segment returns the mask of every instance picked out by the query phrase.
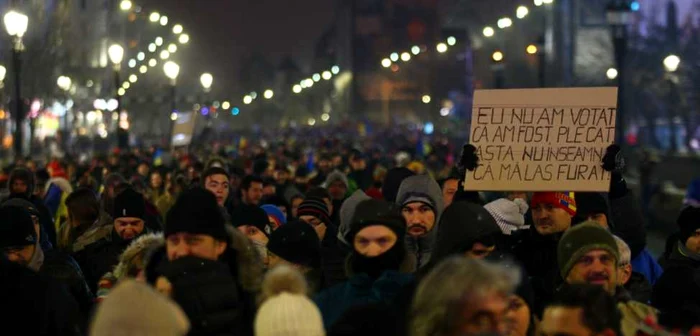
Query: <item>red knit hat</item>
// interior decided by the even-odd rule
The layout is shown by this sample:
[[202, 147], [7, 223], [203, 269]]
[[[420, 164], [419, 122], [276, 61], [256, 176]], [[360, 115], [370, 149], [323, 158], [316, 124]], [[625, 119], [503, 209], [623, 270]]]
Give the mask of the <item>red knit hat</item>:
[[574, 192], [535, 192], [532, 197], [531, 202], [531, 208], [535, 208], [538, 205], [542, 203], [549, 204], [564, 210], [572, 216], [572, 217], [576, 215], [576, 205]]

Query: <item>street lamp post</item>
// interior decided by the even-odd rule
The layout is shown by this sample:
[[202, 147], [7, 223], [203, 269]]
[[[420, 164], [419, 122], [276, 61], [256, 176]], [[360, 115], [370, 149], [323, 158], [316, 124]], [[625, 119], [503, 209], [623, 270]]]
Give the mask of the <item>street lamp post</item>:
[[[121, 95], [119, 95], [119, 89], [121, 86], [120, 72], [121, 64], [124, 55], [124, 51], [123, 47], [118, 44], [114, 44], [109, 47], [108, 51], [108, 55], [110, 60], [113, 64], [114, 78], [114, 92], [115, 98], [117, 102], [117, 107], [116, 111], [119, 113], [122, 109]], [[111, 115], [109, 119], [111, 120]]]
[[[163, 69], [165, 74], [170, 80], [171, 110], [169, 115], [172, 115], [173, 113], [177, 113], [176, 104], [176, 89], [177, 79], [180, 70], [180, 66], [176, 63], [172, 61], [167, 61], [164, 65]], [[167, 142], [171, 145], [172, 139], [172, 134], [173, 128], [175, 121], [173, 118], [170, 118], [171, 122], [171, 126], [169, 132], [168, 131], [169, 136]]]
[[13, 39], [12, 53], [15, 90], [14, 100], [15, 106], [15, 121], [14, 148], [16, 157], [23, 155], [23, 133], [22, 124], [25, 118], [21, 96], [21, 53], [24, 49], [22, 38], [27, 29], [28, 23], [28, 17], [25, 15], [13, 10], [4, 15], [4, 22], [7, 32]]
[[626, 58], [627, 52], [628, 34], [627, 27], [632, 18], [631, 13], [631, 8], [627, 0], [611, 0], [606, 9], [606, 18], [612, 29], [612, 37], [614, 48], [614, 55], [616, 68], [618, 72], [617, 78], [618, 84], [617, 116], [616, 121], [617, 128], [616, 133], [616, 143], [620, 145], [624, 145], [625, 133], [625, 104], [626, 82], [626, 67], [624, 63]]
[[678, 142], [676, 137], [678, 133], [676, 128], [675, 119], [674, 121], [677, 111], [678, 103], [680, 99], [678, 93], [678, 88], [677, 84], [679, 79], [676, 72], [682, 60], [678, 56], [671, 54], [664, 58], [663, 64], [666, 74], [665, 78], [668, 84], [668, 93], [667, 97], [668, 101], [668, 109], [667, 114], [671, 136], [670, 137], [670, 146], [673, 153], [677, 152], [678, 148]]
[[[66, 93], [70, 90], [72, 83], [72, 81], [70, 77], [64, 76], [59, 76], [57, 80], [57, 86], [65, 93]], [[68, 114], [66, 110], [66, 113], [62, 116], [63, 120], [63, 127], [66, 132], [68, 131]]]

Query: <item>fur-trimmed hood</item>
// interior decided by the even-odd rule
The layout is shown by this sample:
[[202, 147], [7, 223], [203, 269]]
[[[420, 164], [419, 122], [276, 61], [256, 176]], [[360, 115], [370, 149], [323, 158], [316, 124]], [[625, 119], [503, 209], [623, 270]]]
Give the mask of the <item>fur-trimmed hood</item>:
[[243, 289], [251, 293], [259, 293], [263, 277], [263, 262], [259, 254], [253, 245], [251, 241], [236, 229], [227, 224], [226, 229], [230, 237], [229, 248], [235, 252], [235, 260], [227, 260], [232, 271], [235, 269], [239, 283]]
[[157, 233], [150, 233], [142, 235], [129, 244], [129, 245], [120, 256], [119, 262], [115, 267], [112, 274], [117, 280], [120, 280], [127, 275], [130, 269], [137, 263], [144, 264], [144, 254], [165, 245], [165, 240], [161, 231]]

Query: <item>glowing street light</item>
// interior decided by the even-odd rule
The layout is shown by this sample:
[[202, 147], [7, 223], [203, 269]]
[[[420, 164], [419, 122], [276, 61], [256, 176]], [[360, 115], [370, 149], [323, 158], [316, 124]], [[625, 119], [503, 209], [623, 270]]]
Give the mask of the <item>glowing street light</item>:
[[314, 81], [310, 78], [306, 78], [308, 79], [305, 79], [305, 83], [307, 88], [309, 88], [313, 86], [314, 85]]
[[516, 10], [516, 16], [518, 19], [522, 19], [528, 15], [529, 13], [529, 11], [527, 7], [525, 6], [519, 6]]
[[178, 39], [179, 43], [183, 44], [187, 44], [188, 43], [190, 39], [188, 34], [184, 34], [184, 33], [180, 35]]
[[139, 71], [141, 74], [145, 74], [148, 70], [148, 66], [144, 65], [142, 65], [139, 67]]
[[297, 94], [301, 92], [303, 88], [302, 87], [300, 84], [296, 84], [292, 87], [292, 91]]
[[495, 51], [492, 55], [492, 57], [493, 61], [497, 62], [501, 62], [504, 58], [504, 54], [500, 51]]
[[321, 78], [320, 74], [316, 73], [315, 72], [312, 76], [312, 80], [315, 82], [319, 82]]
[[148, 46], [148, 51], [151, 52], [155, 52], [157, 48], [158, 47], [154, 44], [156, 43], [150, 43]]
[[330, 80], [332, 76], [331, 72], [329, 71], [324, 71], [322, 74], [322, 78], [325, 80]]
[[606, 75], [608, 79], [613, 80], [618, 77], [618, 73], [617, 69], [613, 68], [609, 68], [606, 72]]
[[7, 71], [7, 70], [4, 66], [0, 65], [0, 84], [3, 80], [4, 81]]
[[128, 64], [129, 68], [135, 68], [137, 64], [137, 61], [134, 59], [130, 59], [127, 64]]
[[491, 37], [495, 34], [495, 30], [491, 27], [489, 26], [485, 26], [482, 32], [485, 37]]
[[392, 62], [389, 58], [385, 58], [381, 61], [381, 65], [385, 68], [387, 68], [391, 66]]
[[414, 55], [418, 55], [420, 52], [421, 48], [419, 46], [415, 45], [411, 47], [411, 53]]
[[168, 50], [170, 53], [174, 53], [177, 52], [178, 48], [176, 44], [171, 43], [171, 44], [168, 45]]
[[310, 126], [314, 126], [316, 124], [316, 120], [314, 118], [310, 118], [307, 120], [307, 124]]
[[160, 53], [160, 58], [163, 60], [165, 60], [169, 58], [171, 53], [166, 50], [162, 50]]
[[148, 65], [151, 67], [155, 67], [157, 64], [157, 60], [153, 58], [149, 60]]
[[124, 53], [124, 49], [118, 44], [112, 44], [108, 49], [108, 55], [111, 62], [115, 65], [117, 65], [121, 63], [123, 59]]
[[533, 3], [534, 1], [534, 5], [538, 7], [543, 5], [543, 0], [534, 0]]
[[330, 114], [328, 113], [323, 113], [321, 116], [321, 120], [325, 122], [327, 122], [330, 118]]
[[169, 20], [167, 16], [161, 16], [159, 22], [162, 25], [160, 26], [165, 26], [167, 25]]
[[331, 67], [331, 70], [332, 74], [337, 75], [340, 71], [340, 67], [337, 65], [335, 65]]
[[152, 12], [149, 17], [149, 21], [152, 22], [158, 22], [160, 19], [160, 14], [157, 12]]
[[456, 38], [452, 36], [451, 36], [447, 38], [447, 44], [450, 46], [454, 46], [456, 43]]
[[541, 1], [545, 4], [552, 4], [553, 2], [553, 0], [543, 0]]
[[393, 63], [394, 62], [398, 61], [399, 58], [399, 54], [395, 52], [390, 54], [390, 59]]
[[172, 31], [175, 34], [181, 34], [183, 31], [183, 26], [181, 24], [177, 24], [173, 26]]
[[200, 77], [200, 82], [205, 92], [209, 92], [213, 83], [213, 75], [209, 73], [203, 73]]
[[138, 76], [134, 74], [132, 74], [129, 76], [129, 80], [132, 84], [133, 83], [137, 82], [138, 78]]
[[436, 47], [436, 50], [440, 53], [445, 53], [447, 51], [448, 47], [445, 43], [438, 43]]
[[671, 54], [664, 58], [663, 63], [664, 66], [667, 72], [675, 72], [678, 68], [681, 62], [681, 59], [677, 56], [673, 54]]
[[264, 91], [263, 95], [265, 99], [270, 99], [274, 96], [274, 92], [270, 89], [268, 89]]
[[180, 68], [180, 66], [176, 63], [172, 61], [169, 61], [164, 64], [163, 69], [166, 76], [167, 77], [172, 80], [176, 80], [179, 74]]
[[137, 60], [142, 61], [145, 59], [145, 53], [143, 52], [139, 52], [137, 55]]
[[118, 96], [122, 96], [125, 95], [126, 91], [124, 88], [119, 88], [117, 91]]
[[123, 11], [127, 11], [131, 9], [132, 7], [132, 2], [129, 0], [122, 0], [120, 4], [120, 9]]
[[431, 101], [431, 96], [426, 94], [422, 96], [422, 102], [426, 104], [430, 103]]
[[249, 95], [245, 95], [243, 99], [243, 103], [247, 105], [247, 104], [251, 104], [253, 100], [253, 98]]
[[512, 21], [510, 18], [506, 17], [502, 18], [497, 21], [497, 26], [502, 29], [507, 28], [512, 26]]
[[536, 54], [538, 50], [537, 46], [531, 44], [527, 46], [526, 49], [527, 54], [533, 55], [531, 54]]
[[224, 101], [223, 103], [222, 101], [221, 107], [222, 109], [226, 110], [230, 108], [230, 102], [228, 101]]
[[401, 55], [401, 60], [405, 62], [407, 62], [411, 59], [411, 55], [407, 52], [403, 52]]
[[178, 115], [177, 112], [172, 112], [170, 116], [171, 121], [176, 121], [178, 119]]
[[154, 41], [156, 45], [157, 46], [162, 46], [164, 42], [164, 39], [162, 37], [158, 36], [159, 37], [156, 37], [155, 41]]
[[[65, 76], [59, 76], [57, 80], [57, 86], [62, 90], [66, 91], [70, 90], [71, 85], [72, 81], [69, 77]], [[1, 71], [0, 72], [2, 72], [2, 76], [4, 79], [4, 73], [5, 72]], [[2, 69], [4, 70], [4, 66]]]

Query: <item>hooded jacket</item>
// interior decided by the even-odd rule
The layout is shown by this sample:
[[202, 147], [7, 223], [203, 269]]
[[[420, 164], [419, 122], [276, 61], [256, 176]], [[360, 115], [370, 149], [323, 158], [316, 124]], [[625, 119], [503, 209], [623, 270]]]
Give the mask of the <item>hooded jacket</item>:
[[340, 208], [339, 213], [339, 224], [337, 237], [339, 242], [343, 244], [346, 249], [352, 250], [351, 243], [346, 241], [345, 236], [349, 233], [352, 220], [356, 208], [359, 203], [365, 200], [369, 200], [371, 198], [365, 194], [362, 190], [357, 190], [349, 197], [345, 200]]
[[416, 175], [404, 179], [397, 193], [396, 204], [402, 207], [413, 199], [420, 199], [425, 200], [435, 213], [435, 225], [426, 235], [416, 238], [406, 235], [405, 242], [406, 240], [407, 253], [412, 254], [417, 261], [417, 267], [420, 268], [426, 265], [430, 260], [432, 254], [440, 220], [444, 205], [441, 189], [435, 180], [428, 175]]
[[186, 313], [192, 324], [190, 335], [252, 335], [252, 328], [256, 309], [254, 296], [260, 291], [263, 269], [260, 257], [250, 241], [237, 230], [227, 226], [229, 237], [228, 247], [219, 261], [209, 261], [194, 257], [185, 257], [172, 262], [165, 261], [158, 269], [173, 284], [173, 297]]
[[459, 201], [447, 207], [441, 217], [435, 243], [435, 248], [431, 259], [431, 263], [438, 263], [449, 256], [455, 254], [462, 254], [472, 246], [478, 238], [489, 236], [494, 237], [499, 236], [502, 232], [491, 214], [481, 206], [465, 201]]

